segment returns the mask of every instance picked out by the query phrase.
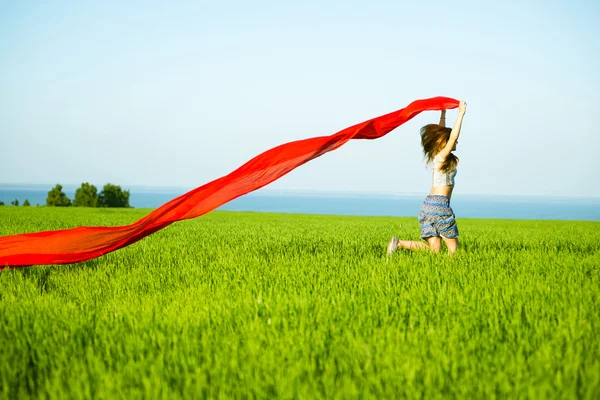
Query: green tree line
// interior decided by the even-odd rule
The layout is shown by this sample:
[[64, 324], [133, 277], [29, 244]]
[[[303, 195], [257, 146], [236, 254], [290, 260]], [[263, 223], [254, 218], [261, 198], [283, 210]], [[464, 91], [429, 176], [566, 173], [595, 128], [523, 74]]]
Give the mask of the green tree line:
[[[71, 206], [78, 207], [117, 207], [130, 208], [129, 200], [130, 194], [129, 190], [123, 190], [120, 186], [109, 183], [105, 185], [99, 194], [97, 188], [93, 185], [85, 182], [76, 191], [73, 201], [64, 193], [62, 185], [58, 184], [48, 192], [46, 200], [46, 206], [67, 207]], [[12, 200], [10, 205], [19, 206], [19, 199]], [[23, 206], [30, 206], [28, 199], [25, 199]], [[0, 200], [0, 207], [5, 204]]]
[[93, 185], [85, 182], [76, 190], [74, 199], [71, 201], [62, 190], [62, 185], [58, 184], [51, 190], [47, 193], [46, 206], [63, 206], [86, 207], [121, 207], [130, 208], [129, 201], [130, 194], [129, 190], [123, 190], [120, 186], [109, 183], [105, 185], [99, 194], [97, 188]]

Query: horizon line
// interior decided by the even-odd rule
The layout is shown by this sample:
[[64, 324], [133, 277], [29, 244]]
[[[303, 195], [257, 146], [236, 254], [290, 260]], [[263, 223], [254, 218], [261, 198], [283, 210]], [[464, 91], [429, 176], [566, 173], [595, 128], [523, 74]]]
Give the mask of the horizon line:
[[[326, 196], [324, 195], [337, 196], [365, 196], [404, 197], [425, 196], [428, 194], [422, 192], [364, 191], [342, 190], [297, 189], [275, 189], [264, 187], [246, 194], [261, 195], [302, 195], [306, 196], [315, 195]], [[580, 195], [526, 194], [509, 194], [487, 193], [461, 192], [460, 195], [490, 197], [529, 197], [533, 198], [542, 197], [564, 198], [577, 199], [596, 200], [600, 201], [600, 196]], [[125, 190], [140, 192], [146, 191], [151, 193], [155, 191], [175, 194], [181, 192], [181, 194], [185, 193], [198, 187], [196, 186], [162, 186], [140, 185], [119, 185]], [[5, 187], [12, 187], [24, 189], [24, 190], [45, 187], [52, 189], [57, 183], [52, 184], [46, 183], [4, 183], [0, 182], [0, 188]], [[70, 190], [79, 188], [82, 184], [75, 184], [68, 183], [60, 185], [65, 189]]]

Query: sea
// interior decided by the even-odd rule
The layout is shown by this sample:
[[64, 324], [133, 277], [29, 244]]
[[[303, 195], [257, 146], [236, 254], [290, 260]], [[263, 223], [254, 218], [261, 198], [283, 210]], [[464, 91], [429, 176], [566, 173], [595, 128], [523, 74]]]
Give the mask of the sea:
[[[270, 191], [262, 189], [238, 198], [221, 206], [218, 210], [286, 213], [360, 216], [417, 216], [425, 195], [405, 194], [334, 193], [316, 192]], [[527, 220], [577, 220], [600, 221], [600, 198], [521, 196], [508, 196], [463, 194], [454, 192], [451, 205], [458, 218], [512, 219]], [[122, 187], [130, 191], [130, 205], [135, 208], [154, 209], [191, 189], [177, 188]], [[17, 198], [21, 206], [26, 198], [32, 206], [44, 206], [48, 191], [52, 189], [53, 185], [0, 184], [0, 200], [7, 206], [11, 206], [11, 202]], [[68, 197], [73, 200], [77, 185], [64, 185], [63, 190]]]

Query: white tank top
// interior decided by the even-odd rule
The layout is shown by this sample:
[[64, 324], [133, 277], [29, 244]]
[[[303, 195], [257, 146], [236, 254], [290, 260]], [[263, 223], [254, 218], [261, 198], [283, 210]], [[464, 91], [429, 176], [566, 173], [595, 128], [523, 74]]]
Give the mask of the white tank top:
[[436, 155], [432, 162], [433, 175], [432, 184], [433, 187], [448, 186], [454, 185], [455, 181], [455, 177], [457, 172], [456, 168], [448, 172], [443, 172], [439, 170], [444, 160], [441, 155]]

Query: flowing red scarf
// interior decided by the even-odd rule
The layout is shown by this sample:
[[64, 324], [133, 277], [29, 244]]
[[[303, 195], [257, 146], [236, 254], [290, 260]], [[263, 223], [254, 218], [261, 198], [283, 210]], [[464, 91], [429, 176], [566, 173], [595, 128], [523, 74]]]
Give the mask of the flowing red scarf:
[[414, 101], [403, 109], [354, 125], [330, 136], [316, 137], [287, 143], [268, 150], [252, 159], [231, 173], [188, 192], [170, 201], [131, 225], [112, 227], [79, 227], [70, 229], [41, 232], [0, 237], [0, 269], [7, 266], [18, 267], [34, 265], [75, 263], [92, 259], [132, 244], [153, 233], [177, 221], [198, 217], [238, 197], [258, 189], [274, 181], [307, 162], [340, 147], [351, 139], [373, 139], [380, 138], [424, 111], [458, 108], [458, 101], [448, 97], [435, 97]]

